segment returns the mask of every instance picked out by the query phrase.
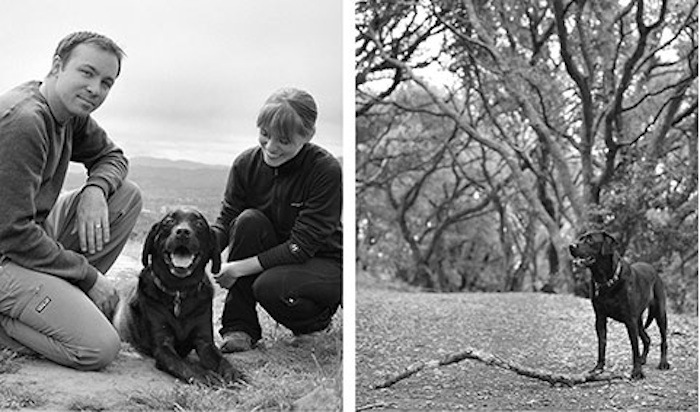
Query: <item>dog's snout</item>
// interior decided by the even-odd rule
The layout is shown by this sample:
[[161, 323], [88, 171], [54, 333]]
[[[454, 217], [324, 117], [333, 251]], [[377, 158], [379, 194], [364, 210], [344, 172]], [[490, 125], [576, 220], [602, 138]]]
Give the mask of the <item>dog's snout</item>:
[[191, 229], [185, 226], [180, 226], [175, 229], [175, 233], [176, 237], [181, 238], [185, 238], [190, 237], [192, 233]]

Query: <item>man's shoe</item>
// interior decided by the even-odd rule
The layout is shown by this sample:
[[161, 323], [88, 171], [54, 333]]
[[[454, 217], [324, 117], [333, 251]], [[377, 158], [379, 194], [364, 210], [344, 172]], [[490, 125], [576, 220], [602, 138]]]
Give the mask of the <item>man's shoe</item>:
[[233, 331], [235, 332], [230, 332], [223, 335], [223, 342], [220, 349], [224, 353], [242, 352], [247, 351], [253, 349], [255, 343], [252, 337], [246, 333], [241, 331]]

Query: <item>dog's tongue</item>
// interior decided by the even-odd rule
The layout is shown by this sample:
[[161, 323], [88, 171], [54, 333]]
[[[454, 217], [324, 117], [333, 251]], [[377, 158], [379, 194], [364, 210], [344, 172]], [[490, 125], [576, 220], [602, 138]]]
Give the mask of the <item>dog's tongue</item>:
[[173, 266], [181, 268], [187, 268], [193, 263], [194, 259], [194, 255], [185, 254], [187, 255], [179, 254], [173, 254], [171, 257], [173, 265]]

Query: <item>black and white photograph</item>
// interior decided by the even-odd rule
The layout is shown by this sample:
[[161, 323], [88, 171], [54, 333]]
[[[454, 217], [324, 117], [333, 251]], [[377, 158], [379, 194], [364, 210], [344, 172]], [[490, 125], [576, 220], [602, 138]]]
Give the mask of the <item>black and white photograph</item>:
[[698, 410], [697, 304], [698, 62], [697, 1], [452, 1], [368, 1], [355, 2], [355, 66], [357, 266], [356, 315], [356, 410]]
[[127, 0], [116, 2], [77, 0], [5, 0], [0, 19], [0, 410], [79, 411], [576, 411], [581, 410], [698, 411], [698, 358], [698, 0], [256, 0]]
[[131, 410], [338, 410], [342, 409], [343, 333], [343, 205], [342, 3], [321, 0], [240, 2], [215, 0], [197, 2], [156, 0], [108, 2], [79, 0], [4, 1], [0, 18], [0, 259], [0, 410]]

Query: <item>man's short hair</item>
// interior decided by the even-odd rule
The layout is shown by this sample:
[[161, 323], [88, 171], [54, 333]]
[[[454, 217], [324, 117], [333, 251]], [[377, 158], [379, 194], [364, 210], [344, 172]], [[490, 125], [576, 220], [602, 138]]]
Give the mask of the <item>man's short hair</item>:
[[60, 57], [64, 64], [68, 61], [74, 48], [80, 44], [93, 44], [105, 51], [112, 53], [117, 57], [118, 65], [117, 76], [119, 75], [121, 68], [121, 63], [122, 59], [125, 55], [124, 51], [112, 40], [103, 35], [86, 31], [80, 31], [68, 35], [59, 42], [54, 55]]

